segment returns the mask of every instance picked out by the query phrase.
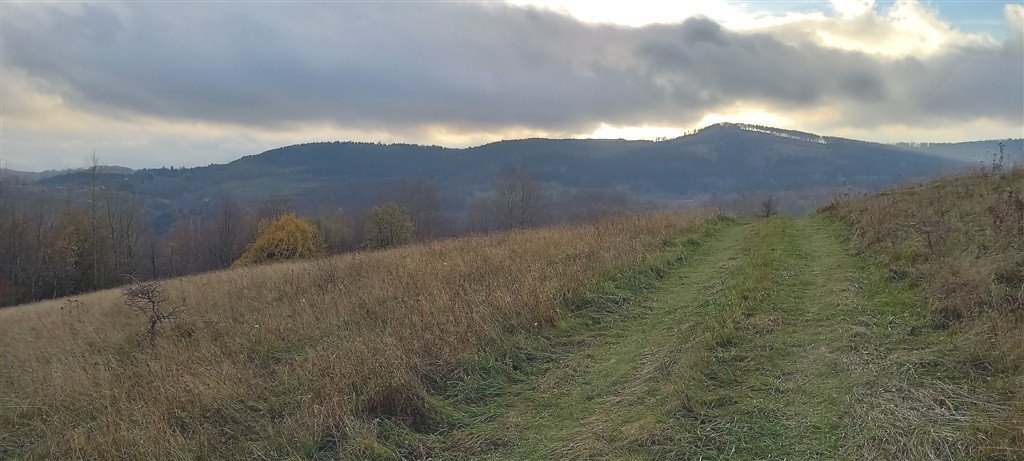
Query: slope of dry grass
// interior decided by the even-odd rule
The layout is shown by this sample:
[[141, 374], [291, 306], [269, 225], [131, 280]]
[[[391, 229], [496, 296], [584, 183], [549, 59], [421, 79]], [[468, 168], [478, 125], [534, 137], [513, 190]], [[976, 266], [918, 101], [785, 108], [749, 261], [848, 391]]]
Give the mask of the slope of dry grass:
[[165, 328], [152, 349], [143, 338], [144, 323], [124, 306], [119, 291], [113, 290], [0, 311], [0, 458], [111, 459], [254, 459], [309, 458], [321, 453], [344, 451], [335, 445], [349, 443], [348, 428], [379, 417], [397, 420], [410, 427], [429, 426], [435, 412], [424, 389], [425, 377], [452, 369], [468, 353], [481, 350], [509, 335], [559, 322], [559, 309], [616, 268], [641, 262], [675, 236], [717, 216], [712, 212], [617, 217], [591, 225], [567, 226], [453, 240], [311, 261], [248, 268], [166, 281], [165, 286], [172, 301], [183, 299], [188, 309]]
[[1004, 435], [1009, 445], [1024, 447], [1024, 296], [1024, 166], [1005, 171], [978, 171], [896, 189], [867, 197], [844, 198], [826, 209], [851, 225], [864, 245], [882, 253], [896, 276], [908, 278], [924, 289], [938, 322], [954, 329], [963, 347], [966, 361], [1010, 402], [1004, 414], [993, 416], [1013, 422]]

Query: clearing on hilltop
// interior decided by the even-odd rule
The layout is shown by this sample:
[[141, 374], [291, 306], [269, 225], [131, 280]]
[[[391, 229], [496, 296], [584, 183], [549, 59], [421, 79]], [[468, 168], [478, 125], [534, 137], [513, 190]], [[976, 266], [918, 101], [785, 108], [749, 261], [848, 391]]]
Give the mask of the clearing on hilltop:
[[623, 216], [589, 224], [516, 231], [301, 262], [289, 262], [164, 281], [169, 297], [188, 307], [148, 346], [141, 340], [140, 320], [127, 315], [117, 290], [0, 311], [0, 373], [5, 400], [23, 403], [0, 409], [0, 453], [7, 457], [314, 459], [686, 459], [758, 458], [769, 452], [781, 458], [1012, 459], [1024, 453], [1024, 361], [1020, 317], [1024, 293], [1024, 169], [960, 175], [867, 196], [843, 197], [819, 213], [799, 218], [777, 217], [744, 222], [712, 212]]
[[1019, 0], [581, 1], [577, 0], [397, 1], [0, 1], [0, 460], [297, 460], [326, 461], [587, 460], [1024, 460], [1024, 4]]

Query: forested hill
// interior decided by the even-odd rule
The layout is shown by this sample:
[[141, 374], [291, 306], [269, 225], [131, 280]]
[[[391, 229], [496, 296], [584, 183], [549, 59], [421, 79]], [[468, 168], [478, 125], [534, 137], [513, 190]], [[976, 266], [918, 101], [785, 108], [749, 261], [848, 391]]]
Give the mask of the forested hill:
[[[339, 207], [356, 208], [372, 204], [398, 181], [416, 178], [436, 182], [452, 209], [457, 209], [488, 189], [498, 173], [511, 167], [525, 169], [554, 189], [611, 189], [641, 198], [673, 201], [719, 199], [748, 191], [794, 193], [850, 187], [873, 190], [911, 179], [930, 177], [965, 165], [955, 160], [895, 146], [748, 125], [717, 124], [679, 138], [661, 141], [638, 141], [578, 139], [532, 139], [498, 142], [470, 148], [449, 148], [416, 145], [343, 142], [310, 143], [277, 148], [225, 164], [185, 169], [150, 169], [110, 175], [107, 182], [114, 187], [134, 190], [147, 199], [147, 207], [168, 214], [193, 208], [206, 198], [227, 195], [243, 200], [260, 198], [272, 194], [288, 197], [296, 206], [328, 200]], [[50, 188], [80, 185], [88, 181], [88, 174], [78, 173], [39, 180], [38, 185]]]
[[790, 190], [816, 186], [834, 187], [846, 184], [869, 189], [887, 185], [901, 178], [927, 176], [957, 166], [957, 162], [886, 145], [808, 135], [808, 139], [751, 131], [736, 125], [715, 125], [688, 136], [662, 142], [610, 140], [567, 140], [533, 139], [499, 142], [466, 149], [452, 149], [411, 145], [382, 145], [359, 143], [317, 143], [284, 147], [238, 160], [222, 167], [222, 173], [239, 172], [238, 176], [261, 174], [276, 177], [301, 176], [314, 182], [322, 178], [353, 180], [377, 180], [405, 176], [432, 177], [450, 188], [485, 188], [498, 171], [509, 166], [526, 167], [542, 179], [564, 187], [604, 187], [623, 188], [638, 194], [689, 197], [717, 192], [743, 190]]

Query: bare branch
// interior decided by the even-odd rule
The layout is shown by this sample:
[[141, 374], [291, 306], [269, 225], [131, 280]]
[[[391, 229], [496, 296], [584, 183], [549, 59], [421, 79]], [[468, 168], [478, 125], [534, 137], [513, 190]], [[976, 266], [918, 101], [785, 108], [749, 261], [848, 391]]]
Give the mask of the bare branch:
[[125, 306], [147, 317], [147, 333], [150, 344], [154, 344], [159, 327], [162, 323], [172, 318], [184, 310], [186, 304], [184, 298], [177, 304], [167, 305], [168, 298], [162, 285], [157, 281], [141, 281], [131, 276], [126, 276], [130, 283], [122, 289]]

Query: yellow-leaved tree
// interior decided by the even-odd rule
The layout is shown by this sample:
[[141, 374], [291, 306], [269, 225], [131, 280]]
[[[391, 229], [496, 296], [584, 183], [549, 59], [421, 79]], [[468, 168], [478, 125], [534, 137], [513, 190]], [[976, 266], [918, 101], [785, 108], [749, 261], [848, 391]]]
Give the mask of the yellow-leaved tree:
[[321, 256], [325, 253], [324, 242], [314, 224], [292, 213], [284, 213], [264, 228], [241, 256], [233, 263], [232, 267], [239, 267], [295, 259], [311, 258]]

